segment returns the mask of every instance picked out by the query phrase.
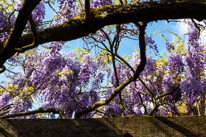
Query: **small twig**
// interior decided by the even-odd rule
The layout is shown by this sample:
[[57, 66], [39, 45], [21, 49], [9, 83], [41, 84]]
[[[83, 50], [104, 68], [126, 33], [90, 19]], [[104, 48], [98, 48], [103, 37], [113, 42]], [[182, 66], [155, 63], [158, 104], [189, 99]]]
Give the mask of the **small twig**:
[[144, 110], [144, 114], [146, 114], [147, 110], [147, 109], [143, 101], [140, 93], [138, 92], [139, 97], [142, 105], [143, 105]]
[[[0, 108], [0, 111], [4, 110], [5, 112], [5, 109], [10, 109], [12, 107], [10, 106], [14, 104], [10, 104], [5, 106], [4, 106]], [[2, 115], [1, 113], [0, 115]]]
[[[120, 27], [119, 23], [116, 28], [116, 33], [114, 38], [113, 41], [112, 41], [107, 33], [102, 29], [100, 29], [101, 33], [102, 31], [103, 33], [106, 37], [107, 41], [108, 40], [110, 48], [110, 50], [106, 47], [106, 49], [110, 51], [112, 57], [112, 63], [115, 76], [116, 84], [115, 82], [115, 87], [118, 87], [120, 85], [119, 80], [118, 74], [116, 68], [115, 59], [116, 61], [115, 57], [115, 53], [118, 53], [117, 52], [117, 48], [115, 47], [119, 47], [116, 45], [120, 43], [117, 43], [120, 30], [120, 29], [119, 25]], [[119, 92], [119, 99], [120, 105], [122, 116], [126, 115], [124, 113], [124, 105], [123, 100], [121, 94], [121, 92]], [[115, 52], [114, 51], [113, 49], [115, 48]]]
[[51, 4], [50, 1], [48, 1], [44, 3], [47, 3], [52, 10], [58, 15], [60, 15], [58, 13]]
[[1, 88], [7, 91], [7, 89], [1, 85], [0, 86]]

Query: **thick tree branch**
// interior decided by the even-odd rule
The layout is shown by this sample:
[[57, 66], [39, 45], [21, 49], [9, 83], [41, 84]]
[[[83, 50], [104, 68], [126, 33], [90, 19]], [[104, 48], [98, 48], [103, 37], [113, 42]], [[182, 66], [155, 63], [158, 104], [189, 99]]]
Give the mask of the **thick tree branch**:
[[31, 111], [24, 112], [15, 114], [10, 114], [2, 116], [0, 116], [0, 119], [2, 119], [14, 117], [22, 116], [26, 116], [39, 113], [55, 113], [59, 114], [62, 119], [64, 119], [64, 114], [62, 110], [61, 109], [53, 108], [46, 108], [48, 109], [39, 108], [39, 109]]
[[[9, 104], [0, 108], [0, 112], [3, 111], [10, 109], [13, 104]], [[1, 113], [0, 113], [1, 116], [3, 114]]]
[[152, 110], [148, 113], [149, 116], [153, 116], [154, 114], [158, 109], [160, 105], [161, 104], [155, 103]]
[[90, 0], [85, 0], [85, 8], [86, 16], [86, 20], [89, 20], [90, 14]]
[[[39, 41], [39, 45], [47, 42], [56, 41], [67, 41], [83, 37], [91, 33], [94, 33], [101, 28], [107, 25], [116, 24], [120, 24], [134, 22], [144, 21], [149, 22], [159, 20], [170, 19], [193, 18], [199, 20], [206, 19], [206, 2], [202, 2], [197, 0], [190, 2], [185, 1], [171, 2], [151, 2], [141, 3], [138, 5], [126, 5], [110, 6], [106, 6], [96, 9], [90, 9], [90, 17], [88, 22], [83, 18], [82, 20], [81, 16], [73, 18], [62, 24], [57, 26], [38, 31]], [[33, 39], [32, 33], [24, 35], [25, 36], [20, 37], [30, 14], [31, 10], [27, 13], [28, 8], [23, 11], [19, 13], [19, 18], [16, 23], [13, 33], [6, 42], [0, 43], [0, 67], [4, 64], [6, 60], [15, 54], [16, 52], [13, 48], [21, 48], [32, 43]], [[33, 9], [35, 4], [41, 0], [31, 0], [36, 2], [31, 9]], [[16, 44], [19, 40], [18, 45]], [[27, 4], [31, 6], [32, 4]], [[30, 2], [30, 0], [25, 0], [28, 1]]]
[[30, 24], [33, 37], [33, 43], [30, 44], [21, 48], [15, 48], [16, 51], [19, 52], [23, 53], [24, 52], [27, 50], [37, 47], [39, 43], [38, 33], [37, 32], [36, 25], [32, 17], [32, 14], [29, 18], [29, 22]]
[[139, 76], [142, 71], [143, 71], [146, 64], [146, 51], [145, 36], [145, 31], [147, 23], [143, 22], [141, 24], [137, 23], [134, 24], [137, 25], [139, 28], [139, 37], [140, 53], [140, 57], [141, 61], [138, 67], [137, 68], [135, 73], [134, 74], [135, 79], [136, 77], [135, 81]]

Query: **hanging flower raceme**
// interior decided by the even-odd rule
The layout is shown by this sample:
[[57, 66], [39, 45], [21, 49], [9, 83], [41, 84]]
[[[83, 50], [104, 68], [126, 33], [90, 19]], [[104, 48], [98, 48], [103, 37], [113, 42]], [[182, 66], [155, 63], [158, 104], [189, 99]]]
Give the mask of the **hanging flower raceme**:
[[[35, 8], [32, 12], [32, 17], [35, 22], [37, 25], [42, 23], [42, 22], [45, 17], [45, 5], [43, 1], [41, 1]], [[17, 0], [16, 3], [16, 11], [20, 12], [18, 11], [20, 11], [23, 0]]]

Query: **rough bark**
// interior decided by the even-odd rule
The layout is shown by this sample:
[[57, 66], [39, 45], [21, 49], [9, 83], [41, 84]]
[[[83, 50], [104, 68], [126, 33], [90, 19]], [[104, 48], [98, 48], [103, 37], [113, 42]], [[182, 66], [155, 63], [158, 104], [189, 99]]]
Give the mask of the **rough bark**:
[[[80, 15], [80, 16], [71, 19], [64, 23], [54, 27], [50, 27], [43, 30], [38, 31], [39, 40], [39, 44], [41, 44], [53, 41], [67, 41], [83, 37], [91, 33], [94, 33], [101, 28], [107, 25], [116, 24], [144, 21], [148, 22], [160, 20], [174, 19], [189, 18], [194, 18], [198, 20], [202, 20], [206, 18], [206, 2], [195, 0], [197, 1], [179, 1], [174, 2], [166, 2], [168, 1], [160, 2], [149, 2], [143, 3], [136, 5], [126, 5], [110, 6], [106, 6], [96, 9], [91, 9], [90, 13], [90, 17], [89, 21], [85, 21], [85, 18]], [[14, 50], [14, 48], [21, 48], [32, 43], [33, 42], [33, 38], [32, 34], [27, 34], [20, 37], [23, 31], [24, 25], [19, 25], [16, 23], [16, 27], [17, 29], [12, 32], [17, 35], [10, 37], [7, 41], [0, 43], [0, 67], [4, 64], [7, 59], [14, 55], [17, 51]], [[25, 18], [23, 23], [25, 25]], [[28, 17], [28, 15], [25, 16]]]

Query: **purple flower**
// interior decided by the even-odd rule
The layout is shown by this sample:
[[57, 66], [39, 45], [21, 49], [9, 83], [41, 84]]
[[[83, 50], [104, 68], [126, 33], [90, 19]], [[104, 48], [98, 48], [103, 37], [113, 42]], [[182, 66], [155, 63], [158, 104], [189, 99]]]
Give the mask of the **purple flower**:
[[175, 48], [173, 44], [174, 43], [168, 43], [167, 41], [166, 46], [166, 47], [168, 51], [169, 52], [173, 51]]
[[[45, 8], [44, 3], [42, 0], [35, 8], [32, 12], [32, 16], [35, 22], [38, 24], [42, 23], [43, 18], [44, 20], [45, 12]], [[16, 3], [16, 11], [20, 11], [20, 10], [22, 4], [22, 0], [17, 0]]]
[[171, 72], [173, 72], [173, 74], [179, 73], [183, 72], [184, 68], [184, 64], [182, 58], [182, 57], [179, 53], [173, 52], [174, 53], [169, 53], [168, 58], [168, 65]]

